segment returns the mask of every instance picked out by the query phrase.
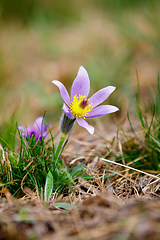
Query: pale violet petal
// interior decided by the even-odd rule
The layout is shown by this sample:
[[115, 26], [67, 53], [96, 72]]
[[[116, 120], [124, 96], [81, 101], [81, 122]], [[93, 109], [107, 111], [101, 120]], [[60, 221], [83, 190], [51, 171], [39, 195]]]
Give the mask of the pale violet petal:
[[77, 76], [74, 81], [71, 88], [71, 102], [73, 99], [74, 95], [78, 94], [77, 95], [77, 97], [80, 93], [83, 97], [85, 95], [87, 97], [89, 93], [90, 89], [90, 82], [89, 77], [87, 72], [83, 66], [82, 65], [79, 69]]
[[24, 127], [20, 126], [18, 126], [19, 131], [20, 130], [24, 130]]
[[64, 103], [63, 102], [63, 107], [62, 108], [64, 112], [69, 112], [70, 110], [68, 106]]
[[35, 133], [34, 129], [30, 126], [27, 126], [26, 129], [26, 136], [30, 135], [28, 136], [31, 138], [34, 133], [35, 135]]
[[69, 106], [70, 104], [70, 99], [67, 89], [65, 87], [60, 81], [55, 80], [51, 82], [54, 83], [59, 89], [61, 96], [66, 104]]
[[69, 107], [64, 103], [62, 108], [63, 110], [69, 118], [73, 119], [74, 117], [70, 111]]
[[48, 123], [46, 124], [44, 124], [44, 130], [43, 128], [44, 132], [47, 132], [48, 128], [49, 128], [53, 125]]
[[94, 107], [100, 104], [108, 98], [111, 93], [115, 90], [115, 87], [111, 86], [107, 86], [109, 87], [106, 87], [98, 91], [90, 97], [90, 102], [92, 103], [92, 107]]
[[87, 131], [91, 134], [95, 133], [94, 132], [94, 127], [90, 125], [82, 118], [76, 118], [77, 122], [81, 127], [86, 128]]
[[44, 128], [44, 119], [41, 115], [41, 117], [38, 117], [35, 121], [33, 125], [33, 128], [35, 132], [36, 136], [36, 138], [39, 138], [40, 135], [43, 135], [44, 131], [45, 133]]
[[27, 134], [26, 128], [22, 127], [23, 126], [18, 126], [19, 131], [20, 129], [20, 133], [22, 136], [26, 136]]
[[41, 116], [37, 118], [34, 122], [33, 127], [37, 128], [38, 126], [38, 129], [42, 129], [41, 128], [44, 123], [44, 119], [43, 116]]
[[88, 118], [93, 118], [98, 117], [111, 113], [115, 112], [119, 110], [117, 107], [110, 105], [101, 105], [96, 107], [85, 117]]
[[28, 126], [24, 128], [20, 126], [17, 128], [20, 129], [22, 131], [21, 134], [23, 136], [28, 137], [28, 135], [30, 139], [34, 133], [35, 135], [34, 129], [30, 126]]
[[43, 117], [41, 116], [39, 117], [35, 120], [35, 121], [33, 125], [33, 127], [36, 137], [36, 139], [40, 138], [41, 141], [42, 137], [45, 137], [43, 138], [47, 137], [47, 130], [49, 126], [50, 128], [51, 124], [45, 124], [45, 121]]

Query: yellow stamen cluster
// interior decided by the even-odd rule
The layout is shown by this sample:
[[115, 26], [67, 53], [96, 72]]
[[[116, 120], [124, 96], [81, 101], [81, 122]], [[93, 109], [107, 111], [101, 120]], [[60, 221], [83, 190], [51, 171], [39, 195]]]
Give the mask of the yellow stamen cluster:
[[79, 96], [76, 95], [78, 94], [74, 95], [73, 100], [70, 105], [69, 108], [70, 106], [70, 112], [75, 116], [79, 118], [80, 117], [81, 117], [85, 118], [89, 113], [90, 112], [92, 111], [93, 107], [92, 108], [92, 103], [88, 103], [91, 101], [88, 99], [87, 100], [85, 95], [83, 96], [79, 94]]

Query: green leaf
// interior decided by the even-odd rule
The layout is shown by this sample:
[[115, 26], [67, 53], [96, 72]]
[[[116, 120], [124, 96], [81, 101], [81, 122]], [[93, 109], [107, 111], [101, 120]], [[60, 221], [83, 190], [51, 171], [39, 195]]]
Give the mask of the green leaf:
[[82, 164], [76, 165], [73, 169], [71, 173], [72, 176], [74, 176], [82, 171], [82, 170], [84, 166], [83, 162]]
[[159, 142], [154, 138], [151, 136], [150, 136], [153, 141], [160, 147], [160, 142]]
[[12, 161], [13, 165], [16, 166], [17, 166], [17, 162], [18, 162], [15, 156], [14, 156], [10, 154], [8, 154], [9, 160]]
[[44, 195], [44, 201], [48, 201], [52, 193], [53, 187], [53, 176], [51, 172], [49, 171], [47, 175], [45, 184]]
[[60, 202], [59, 203], [55, 203], [54, 206], [55, 207], [61, 208], [67, 210], [72, 209], [70, 208], [74, 208], [77, 207], [73, 205], [68, 203]]
[[82, 175], [82, 178], [85, 179], [91, 179], [96, 175], [84, 175], [86, 174]]

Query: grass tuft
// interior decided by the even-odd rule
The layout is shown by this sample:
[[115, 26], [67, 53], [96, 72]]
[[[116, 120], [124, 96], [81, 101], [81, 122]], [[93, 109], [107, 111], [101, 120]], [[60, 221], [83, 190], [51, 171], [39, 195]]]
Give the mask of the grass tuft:
[[[53, 192], [57, 196], [66, 191], [70, 192], [76, 181], [79, 176], [83, 177], [86, 172], [83, 168], [84, 168], [84, 164], [77, 165], [72, 170], [67, 167], [62, 159], [56, 160], [55, 155], [55, 149], [54, 138], [50, 129], [49, 132], [51, 136], [49, 140], [45, 143], [44, 139], [36, 141], [35, 134], [30, 139], [28, 136], [27, 140], [22, 136], [17, 125], [17, 130], [19, 137], [19, 147], [18, 154], [15, 150], [6, 150], [1, 147], [0, 158], [1, 158], [0, 165], [0, 180], [2, 184], [1, 187], [8, 189], [11, 193], [13, 195], [17, 197], [21, 197], [25, 194], [29, 195], [25, 189], [30, 189], [35, 192], [40, 196], [44, 196], [44, 200], [48, 200]], [[48, 187], [48, 183], [47, 182], [51, 179], [53, 179], [53, 183]], [[51, 189], [50, 193], [47, 192]]]
[[[126, 137], [126, 132], [124, 135], [124, 139], [122, 142], [123, 160], [128, 164], [132, 164], [133, 167], [137, 167], [144, 170], [151, 171], [160, 171], [160, 143], [159, 145], [160, 139], [160, 87], [159, 76], [158, 74], [157, 85], [157, 91], [152, 90], [153, 101], [151, 104], [150, 100], [147, 104], [141, 100], [139, 84], [139, 79], [138, 82], [138, 90], [135, 103], [137, 112], [138, 119], [140, 123], [141, 128], [139, 131], [135, 131], [132, 122], [131, 122], [129, 114], [127, 115], [128, 119], [131, 129], [132, 135]], [[137, 77], [138, 80], [138, 74]]]

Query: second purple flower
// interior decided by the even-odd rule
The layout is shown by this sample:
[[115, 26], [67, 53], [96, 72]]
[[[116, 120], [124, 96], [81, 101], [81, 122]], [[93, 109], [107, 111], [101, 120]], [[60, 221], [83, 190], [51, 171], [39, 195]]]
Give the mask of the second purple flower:
[[21, 135], [25, 137], [26, 137], [27, 141], [29, 136], [30, 140], [34, 134], [35, 138], [36, 136], [36, 142], [39, 139], [41, 142], [42, 138], [46, 138], [47, 136], [48, 125], [49, 126], [51, 126], [51, 124], [46, 124], [44, 123], [44, 119], [41, 115], [41, 117], [38, 117], [35, 121], [33, 125], [33, 127], [29, 126], [26, 127], [18, 126], [18, 129], [21, 130]]

